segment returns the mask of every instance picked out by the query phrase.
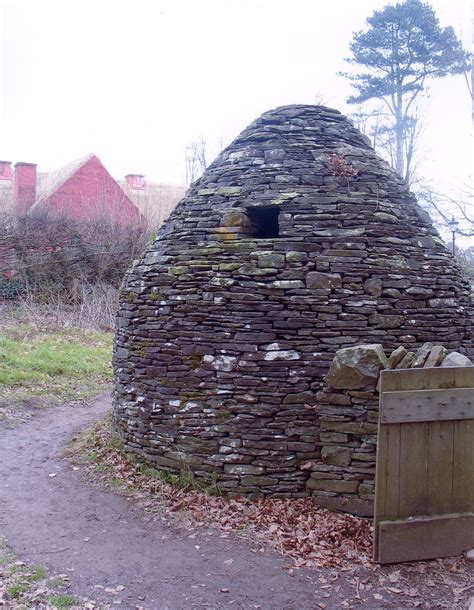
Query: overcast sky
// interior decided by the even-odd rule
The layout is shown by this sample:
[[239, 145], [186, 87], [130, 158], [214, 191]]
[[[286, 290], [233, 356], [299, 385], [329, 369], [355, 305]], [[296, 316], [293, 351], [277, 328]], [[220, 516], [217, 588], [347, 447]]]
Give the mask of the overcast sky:
[[[366, 17], [387, 4], [385, 0], [0, 0], [1, 72], [0, 159], [38, 163], [39, 172], [52, 170], [90, 152], [95, 152], [116, 178], [129, 173], [144, 173], [149, 181], [185, 182], [185, 147], [195, 136], [204, 135], [212, 158], [222, 142], [226, 146], [245, 126], [264, 111], [284, 104], [324, 102], [344, 112], [355, 110], [344, 103], [351, 86], [336, 73], [344, 68], [353, 31], [364, 29]], [[444, 188], [457, 188], [472, 171], [472, 137], [470, 101], [463, 77], [450, 77], [431, 83], [424, 138], [422, 174]], [[470, 0], [431, 0], [442, 26], [452, 25], [468, 49], [471, 41]]]

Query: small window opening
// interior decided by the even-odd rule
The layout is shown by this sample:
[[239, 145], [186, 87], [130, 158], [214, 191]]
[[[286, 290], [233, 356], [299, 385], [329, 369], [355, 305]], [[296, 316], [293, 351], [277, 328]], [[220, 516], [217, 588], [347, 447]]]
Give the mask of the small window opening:
[[279, 209], [275, 207], [255, 207], [253, 208], [247, 208], [247, 213], [254, 228], [253, 234], [252, 236], [256, 238], [275, 238], [279, 237]]

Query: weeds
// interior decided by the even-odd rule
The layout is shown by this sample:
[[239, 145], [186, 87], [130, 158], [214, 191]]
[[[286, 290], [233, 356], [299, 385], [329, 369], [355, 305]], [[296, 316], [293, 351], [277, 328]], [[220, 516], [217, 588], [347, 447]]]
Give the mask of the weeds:
[[47, 570], [43, 565], [28, 566], [24, 561], [19, 561], [4, 538], [0, 538], [0, 607], [22, 610], [41, 608], [48, 609], [65, 610], [80, 604], [80, 607], [95, 607], [87, 600], [78, 601], [74, 596], [67, 592], [58, 595], [56, 589], [70, 586], [65, 578], [57, 576], [48, 579]]
[[68, 594], [59, 595], [51, 596], [48, 599], [49, 603], [57, 610], [67, 610], [76, 604], [76, 598], [72, 595]]
[[8, 586], [7, 585], [6, 592], [8, 597], [12, 599], [18, 599], [21, 595], [23, 593], [27, 592], [29, 588], [28, 585], [21, 583], [15, 583]]
[[66, 584], [64, 580], [60, 577], [54, 577], [48, 580], [48, 586], [52, 589], [58, 589], [65, 586]]
[[34, 566], [32, 567], [32, 571], [29, 577], [27, 578], [31, 581], [36, 581], [45, 579], [47, 574], [46, 570], [44, 566], [38, 565], [39, 566]]
[[34, 293], [26, 293], [17, 301], [27, 323], [32, 326], [42, 326], [46, 322], [51, 326], [58, 328], [79, 328], [104, 331], [110, 331], [114, 329], [116, 311], [118, 307], [118, 290], [110, 284], [95, 284], [81, 283], [76, 286], [77, 302], [73, 304], [67, 302], [59, 289], [55, 294], [51, 294], [46, 302], [40, 301]]

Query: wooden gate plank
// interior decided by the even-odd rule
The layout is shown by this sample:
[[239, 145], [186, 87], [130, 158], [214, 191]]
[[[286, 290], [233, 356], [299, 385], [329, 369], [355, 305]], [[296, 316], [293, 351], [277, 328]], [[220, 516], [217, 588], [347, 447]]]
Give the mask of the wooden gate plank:
[[380, 563], [393, 563], [458, 555], [474, 546], [474, 512], [461, 514], [453, 514], [431, 517], [425, 517], [396, 521], [383, 521], [379, 523], [379, 535], [383, 542], [380, 548], [378, 559]]
[[380, 426], [380, 433], [384, 440], [378, 446], [381, 452], [380, 457], [380, 462], [377, 457], [377, 468], [380, 464], [380, 477], [376, 474], [376, 483], [378, 478], [380, 484], [379, 488], [376, 487], [376, 502], [378, 509], [377, 514], [384, 519], [397, 517], [399, 514], [399, 492], [400, 470], [400, 425], [392, 425], [390, 426]]
[[472, 366], [470, 367], [459, 367], [454, 369], [455, 379], [455, 387], [459, 388], [468, 387], [474, 390], [474, 367]]
[[426, 514], [427, 506], [428, 448], [428, 423], [413, 423], [411, 424], [400, 424], [400, 454], [399, 515], [402, 516]]
[[474, 506], [474, 420], [454, 422], [454, 444], [453, 467], [453, 510], [459, 512], [472, 510]]
[[400, 474], [399, 469], [400, 447], [400, 425], [396, 425], [384, 426], [379, 424], [378, 443], [377, 447], [375, 497], [374, 518], [374, 559], [378, 561], [379, 538], [378, 533], [377, 522], [382, 518], [394, 518], [398, 516], [399, 512], [399, 484]]
[[454, 422], [450, 421], [443, 421], [441, 422], [430, 422], [429, 428], [428, 451], [427, 506], [427, 512], [432, 515], [456, 512], [453, 506], [453, 455], [454, 433]]
[[437, 389], [433, 390], [421, 390], [384, 392], [381, 397], [380, 410], [380, 419], [382, 423], [396, 423], [468, 419], [474, 419], [474, 391], [469, 388], [458, 388], [446, 390]]
[[462, 388], [474, 388], [474, 366], [468, 367], [444, 368], [411, 369], [403, 370], [385, 370], [381, 372], [381, 392], [408, 390], [439, 389]]

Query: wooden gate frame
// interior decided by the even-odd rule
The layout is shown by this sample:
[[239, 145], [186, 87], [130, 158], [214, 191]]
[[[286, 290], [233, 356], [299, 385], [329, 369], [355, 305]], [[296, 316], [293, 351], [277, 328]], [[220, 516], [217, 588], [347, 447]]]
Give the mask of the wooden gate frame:
[[374, 523], [374, 560], [382, 564], [442, 557], [457, 555], [474, 547], [474, 367], [458, 367], [382, 371], [380, 382], [380, 404], [376, 472]]

